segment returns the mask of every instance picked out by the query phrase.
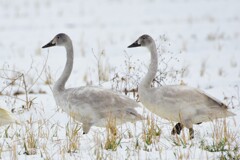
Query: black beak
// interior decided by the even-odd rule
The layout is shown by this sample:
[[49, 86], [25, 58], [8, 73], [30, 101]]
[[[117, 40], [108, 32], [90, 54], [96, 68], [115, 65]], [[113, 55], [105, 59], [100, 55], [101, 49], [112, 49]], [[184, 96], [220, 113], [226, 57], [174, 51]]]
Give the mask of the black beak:
[[56, 45], [56, 43], [53, 43], [53, 40], [51, 41], [45, 45], [43, 46], [42, 47], [42, 48], [46, 48], [51, 47]]
[[138, 47], [142, 45], [140, 44], [138, 44], [138, 40], [136, 41], [127, 47], [129, 48]]

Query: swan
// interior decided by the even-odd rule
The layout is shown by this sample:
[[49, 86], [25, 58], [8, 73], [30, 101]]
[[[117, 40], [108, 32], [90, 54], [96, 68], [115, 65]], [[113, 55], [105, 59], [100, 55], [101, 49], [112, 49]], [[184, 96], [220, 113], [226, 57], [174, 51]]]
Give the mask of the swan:
[[142, 104], [152, 112], [156, 114], [165, 119], [176, 122], [178, 123], [173, 127], [172, 131], [172, 135], [179, 134], [184, 126], [189, 129], [189, 137], [190, 139], [194, 138], [193, 124], [199, 124], [203, 122], [211, 121], [217, 118], [224, 118], [230, 116], [234, 116], [235, 114], [227, 110], [227, 106], [218, 100], [214, 98], [195, 88], [183, 85], [170, 85], [162, 86], [158, 88], [151, 88], [151, 83], [155, 77], [158, 67], [158, 58], [156, 45], [152, 37], [148, 35], [141, 35], [135, 42], [128, 46], [128, 48], [137, 47], [141, 46], [146, 48], [150, 51], [151, 55], [151, 62], [149, 66], [148, 71], [144, 78], [142, 80], [139, 85], [139, 97]]
[[87, 134], [92, 126], [93, 125], [101, 127], [105, 127], [107, 123], [108, 118], [111, 117], [115, 119], [118, 124], [124, 123], [129, 121], [132, 122], [142, 119], [142, 116], [134, 109], [141, 106], [137, 102], [127, 97], [116, 92], [98, 87], [90, 86], [84, 86], [77, 88], [70, 88], [66, 89], [65, 85], [72, 71], [74, 55], [72, 42], [69, 36], [63, 33], [59, 33], [48, 43], [41, 48], [45, 48], [55, 46], [61, 46], [65, 47], [67, 54], [67, 60], [62, 74], [59, 78], [54, 85], [53, 90], [53, 95], [55, 99], [57, 105], [61, 107], [64, 111], [76, 120], [82, 123], [83, 134]]
[[2, 108], [0, 108], [0, 126], [1, 126], [13, 123], [19, 123], [15, 116], [10, 112]]

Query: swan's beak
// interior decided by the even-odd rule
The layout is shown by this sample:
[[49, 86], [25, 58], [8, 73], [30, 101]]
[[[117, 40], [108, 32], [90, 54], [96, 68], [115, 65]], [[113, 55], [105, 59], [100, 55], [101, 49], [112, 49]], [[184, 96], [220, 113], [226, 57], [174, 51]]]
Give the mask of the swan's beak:
[[46, 48], [51, 47], [56, 45], [57, 44], [52, 41], [54, 40], [51, 41], [45, 45], [43, 46], [42, 47], [42, 48]]
[[138, 40], [136, 41], [127, 47], [129, 48], [138, 47], [142, 45], [138, 43]]

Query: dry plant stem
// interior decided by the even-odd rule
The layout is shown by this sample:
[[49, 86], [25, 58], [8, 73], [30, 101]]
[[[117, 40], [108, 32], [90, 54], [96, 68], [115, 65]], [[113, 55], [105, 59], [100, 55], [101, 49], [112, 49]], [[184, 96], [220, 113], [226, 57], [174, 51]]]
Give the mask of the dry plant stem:
[[[24, 101], [26, 105], [26, 109], [30, 109], [31, 105], [32, 106], [34, 98], [30, 100], [29, 97], [29, 93], [32, 88], [37, 82], [40, 78], [46, 66], [47, 60], [48, 59], [46, 59], [40, 73], [33, 83], [30, 87], [28, 87], [25, 76], [27, 74], [30, 72], [31, 68], [30, 66], [29, 70], [25, 74], [18, 71], [6, 69], [0, 69], [5, 72], [3, 72], [5, 76], [6, 77], [0, 77], [11, 81], [9, 84], [4, 87], [3, 88], [0, 92], [2, 95], [19, 100]], [[25, 100], [17, 97], [18, 96], [14, 96], [14, 97], [8, 94], [3, 94], [4, 90], [16, 83], [19, 79], [21, 83], [22, 81], [22, 86], [20, 82], [20, 88], [21, 86], [24, 90], [25, 94]], [[17, 77], [13, 78], [9, 78], [6, 73], [7, 72], [12, 72], [17, 74]]]
[[92, 53], [94, 56], [97, 62], [98, 76], [98, 82], [100, 86], [100, 80], [101, 82], [100, 77], [100, 73], [101, 75], [100, 70], [100, 57], [101, 59], [100, 55], [98, 58], [94, 52], [93, 48], [92, 51]]
[[116, 151], [118, 146], [120, 145], [121, 138], [119, 136], [116, 124], [116, 118], [114, 118], [114, 117], [110, 115], [107, 121], [106, 127], [107, 135], [106, 139], [107, 137], [104, 147], [107, 151], [108, 150]]
[[46, 67], [48, 58], [48, 54], [47, 53], [47, 57], [41, 70], [40, 73], [36, 79], [30, 87], [28, 87], [28, 91], [30, 91], [32, 88], [37, 82], [41, 77], [41, 76], [43, 73]]
[[[93, 55], [96, 60], [97, 64], [98, 80], [98, 85], [103, 85], [101, 84], [105, 82], [103, 81], [106, 81], [106, 75], [107, 73], [105, 72], [109, 72], [105, 69], [107, 69], [106, 66], [105, 66], [100, 62], [102, 62], [102, 58], [105, 58], [104, 50], [103, 49], [100, 53], [99, 51], [98, 57], [94, 52], [92, 48], [92, 53]], [[107, 79], [108, 81], [108, 78]]]
[[26, 108], [29, 109], [29, 104], [28, 93], [27, 84], [26, 83], [24, 74], [20, 75], [22, 76], [25, 93], [26, 101]]
[[81, 128], [79, 124], [78, 123], [74, 123], [74, 119], [70, 117], [70, 119], [66, 127], [67, 144], [66, 149], [68, 153], [72, 153], [76, 152], [79, 148], [80, 147], [79, 142], [80, 139], [79, 132]]
[[11, 80], [11, 82], [9, 84], [4, 87], [3, 88], [0, 92], [1, 93], [7, 88], [13, 84], [18, 80], [19, 80], [20, 77], [21, 79], [22, 73], [18, 72], [19, 71], [10, 70], [0, 69], [4, 71], [14, 72], [18, 74], [19, 75], [15, 78], [11, 78], [7, 77], [7, 74], [6, 77], [2, 77], [2, 76], [0, 77], [7, 80]]

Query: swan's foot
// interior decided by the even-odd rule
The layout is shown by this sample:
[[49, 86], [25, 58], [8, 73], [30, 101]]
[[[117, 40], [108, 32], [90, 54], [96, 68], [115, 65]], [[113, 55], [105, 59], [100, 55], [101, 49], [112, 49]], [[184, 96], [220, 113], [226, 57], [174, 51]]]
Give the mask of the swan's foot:
[[194, 132], [193, 128], [189, 128], [189, 134], [190, 140], [194, 138]]
[[183, 127], [183, 125], [181, 123], [177, 123], [174, 127], [171, 132], [172, 135], [175, 135], [177, 132], [178, 136], [180, 134]]

